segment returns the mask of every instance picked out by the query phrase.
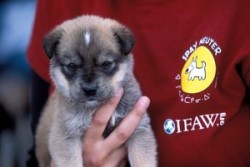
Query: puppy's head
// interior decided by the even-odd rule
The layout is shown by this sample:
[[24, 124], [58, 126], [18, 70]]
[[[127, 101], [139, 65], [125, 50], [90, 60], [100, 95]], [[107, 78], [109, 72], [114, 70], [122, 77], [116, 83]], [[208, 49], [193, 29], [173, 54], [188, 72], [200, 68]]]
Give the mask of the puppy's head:
[[132, 73], [132, 56], [130, 53], [134, 45], [134, 38], [130, 30], [116, 21], [95, 16], [83, 16], [78, 18], [71, 20], [65, 22], [53, 29], [49, 34], [45, 36], [44, 43], [44, 48], [47, 55], [50, 59], [50, 71], [51, 77], [56, 87], [57, 91], [70, 100], [79, 103], [83, 103], [86, 107], [96, 106], [112, 97], [117, 88], [121, 86], [127, 80]]

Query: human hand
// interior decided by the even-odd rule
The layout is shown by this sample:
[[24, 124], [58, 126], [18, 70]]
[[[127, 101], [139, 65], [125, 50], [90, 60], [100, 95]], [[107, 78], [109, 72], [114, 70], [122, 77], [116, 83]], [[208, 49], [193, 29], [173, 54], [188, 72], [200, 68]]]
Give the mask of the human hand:
[[86, 135], [83, 142], [84, 148], [83, 152], [84, 156], [84, 165], [87, 166], [96, 167], [100, 166], [105, 167], [112, 167], [112, 166], [116, 167], [122, 164], [125, 165], [126, 163], [126, 149], [123, 145], [132, 134], [135, 129], [139, 123], [147, 108], [149, 104], [149, 99], [146, 97], [141, 97], [135, 105], [131, 112], [129, 114], [111, 134], [105, 139], [103, 137], [103, 132], [116, 108], [121, 98], [123, 91], [119, 90], [115, 97], [110, 100], [110, 102], [101, 107], [96, 113], [93, 118], [92, 125], [87, 131]]

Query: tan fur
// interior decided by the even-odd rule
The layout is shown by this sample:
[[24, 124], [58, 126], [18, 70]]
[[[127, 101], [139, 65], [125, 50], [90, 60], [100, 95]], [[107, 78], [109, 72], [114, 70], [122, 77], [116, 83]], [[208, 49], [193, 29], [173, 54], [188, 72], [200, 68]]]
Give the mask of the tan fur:
[[119, 27], [120, 25], [120, 24], [113, 20], [106, 19], [105, 22], [100, 22], [102, 18], [97, 16], [100, 19], [93, 19], [90, 17], [79, 17], [75, 19], [74, 20], [74, 24], [64, 24], [60, 25], [60, 28], [67, 32], [72, 33], [72, 36], [68, 36], [68, 38], [63, 39], [69, 41], [73, 41], [75, 40], [70, 37], [74, 37], [74, 33], [76, 33], [76, 29], [78, 29], [86, 26], [87, 24], [87, 27], [95, 27], [98, 31], [100, 35], [100, 39], [99, 37], [100, 42], [103, 45], [105, 45], [105, 47], [109, 47], [113, 49], [114, 51], [118, 52], [117, 48], [118, 48], [114, 43], [115, 39], [112, 34], [108, 33], [107, 32], [107, 28], [112, 27]]
[[50, 156], [48, 148], [48, 136], [53, 119], [53, 111], [55, 111], [55, 107], [54, 102], [56, 98], [56, 94], [55, 93], [51, 95], [44, 109], [44, 111], [40, 119], [43, 122], [40, 122], [38, 128], [37, 127], [36, 144], [36, 155], [38, 160], [42, 160], [41, 159], [44, 161], [39, 161], [39, 166], [44, 167], [46, 167], [50, 165]]
[[117, 91], [117, 89], [119, 85], [117, 84], [123, 81], [127, 70], [126, 69], [128, 68], [127, 64], [121, 64], [120, 66], [120, 70], [112, 77], [111, 81], [111, 85], [113, 85], [113, 86]]
[[[51, 31], [45, 38], [45, 51], [50, 59], [50, 73], [56, 89], [49, 99], [45, 107], [38, 126], [36, 137], [36, 155], [38, 159], [40, 167], [48, 167], [52, 158], [54, 160], [57, 167], [83, 167], [82, 149], [85, 149], [82, 145], [82, 139], [91, 123], [93, 114], [101, 104], [108, 101], [119, 87], [123, 87], [124, 93], [122, 98], [109, 124], [104, 133], [104, 136], [108, 136], [119, 123], [130, 111], [138, 99], [141, 95], [140, 87], [133, 74], [133, 56], [130, 52], [133, 46], [133, 37], [131, 32], [124, 26], [114, 20], [93, 16], [83, 16], [78, 18], [64, 22]], [[132, 167], [157, 167], [157, 162], [156, 141], [150, 125], [150, 120], [148, 114], [145, 114], [135, 131], [126, 143], [128, 150], [129, 161]], [[74, 73], [74, 77], [70, 77], [72, 72], [67, 72], [69, 63], [74, 63], [78, 65], [78, 71]], [[106, 69], [101, 66], [106, 61], [113, 61], [115, 69], [110, 67], [111, 72], [104, 72]], [[96, 85], [96, 91], [93, 95], [87, 95], [85, 90], [86, 84], [88, 89], [93, 85]], [[120, 61], [116, 62], [113, 56], [119, 56]], [[86, 32], [90, 34], [86, 38]], [[94, 99], [89, 100], [90, 96]], [[99, 76], [94, 78], [91, 76]]]

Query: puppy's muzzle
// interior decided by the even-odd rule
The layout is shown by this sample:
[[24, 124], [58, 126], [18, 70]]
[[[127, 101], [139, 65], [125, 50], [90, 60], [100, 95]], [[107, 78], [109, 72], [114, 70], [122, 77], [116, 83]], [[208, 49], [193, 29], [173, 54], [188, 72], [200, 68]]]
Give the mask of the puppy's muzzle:
[[88, 83], [90, 84], [84, 84], [83, 83], [82, 88], [84, 95], [88, 97], [95, 96], [97, 91], [97, 84], [93, 83]]

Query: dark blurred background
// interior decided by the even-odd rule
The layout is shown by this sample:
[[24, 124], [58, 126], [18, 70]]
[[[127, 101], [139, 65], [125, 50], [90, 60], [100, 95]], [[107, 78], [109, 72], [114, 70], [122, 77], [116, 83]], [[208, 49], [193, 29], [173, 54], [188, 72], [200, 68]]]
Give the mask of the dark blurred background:
[[24, 167], [27, 156], [27, 151], [31, 146], [32, 142], [31, 139], [31, 132], [29, 122], [29, 109], [28, 105], [30, 81], [30, 71], [26, 57], [26, 49], [30, 38], [35, 11], [35, 0], [0, 0], [0, 167]]

